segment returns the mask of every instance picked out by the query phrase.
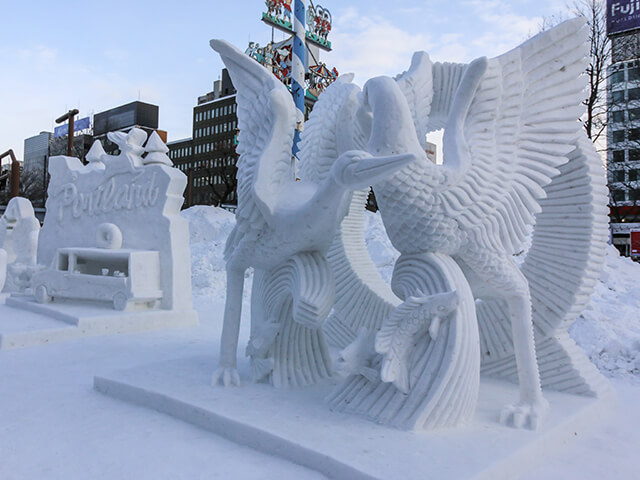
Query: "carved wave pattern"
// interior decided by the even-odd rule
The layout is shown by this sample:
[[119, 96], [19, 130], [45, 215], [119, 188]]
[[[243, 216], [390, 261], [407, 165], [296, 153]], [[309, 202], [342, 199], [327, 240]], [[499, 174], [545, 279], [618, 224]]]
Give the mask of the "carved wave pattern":
[[255, 276], [252, 295], [252, 333], [266, 321], [280, 320], [281, 327], [267, 355], [273, 362], [273, 369], [267, 378], [276, 388], [300, 387], [317, 383], [322, 379], [331, 376], [331, 358], [321, 326], [332, 307], [334, 296], [332, 274], [326, 261], [318, 252], [297, 254], [282, 265], [266, 273], [260, 273]]
[[353, 375], [340, 384], [328, 399], [329, 406], [334, 410], [358, 414], [380, 423], [404, 429], [428, 429], [455, 426], [470, 420], [474, 414], [478, 397], [480, 360], [478, 334], [472, 293], [461, 270], [450, 257], [438, 254], [401, 256], [396, 265], [394, 288], [408, 295], [427, 295], [456, 290], [459, 297], [458, 311], [441, 324], [439, 333], [435, 342], [427, 334], [415, 339], [415, 346], [410, 358], [410, 390], [408, 394], [401, 393], [392, 383], [371, 382], [361, 375]]

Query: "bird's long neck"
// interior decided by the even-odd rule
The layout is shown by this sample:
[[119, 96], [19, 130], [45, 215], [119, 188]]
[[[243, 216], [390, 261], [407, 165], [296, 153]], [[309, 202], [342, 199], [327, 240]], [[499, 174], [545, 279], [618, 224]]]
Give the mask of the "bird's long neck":
[[351, 197], [351, 191], [340, 185], [336, 182], [332, 175], [328, 175], [319, 185], [313, 197], [313, 201], [317, 206], [318, 212], [335, 212], [336, 216], [336, 220], [339, 224], [347, 213]]
[[428, 158], [418, 139], [412, 116], [405, 97], [395, 83], [388, 82], [383, 88], [376, 93], [376, 97], [371, 100], [371, 104], [373, 115], [372, 133], [367, 148], [368, 152], [375, 156], [399, 154], [404, 153], [412, 153], [417, 157], [416, 161], [397, 171], [383, 183], [392, 182], [404, 178], [408, 175], [414, 175], [418, 172], [432, 169], [436, 167]]

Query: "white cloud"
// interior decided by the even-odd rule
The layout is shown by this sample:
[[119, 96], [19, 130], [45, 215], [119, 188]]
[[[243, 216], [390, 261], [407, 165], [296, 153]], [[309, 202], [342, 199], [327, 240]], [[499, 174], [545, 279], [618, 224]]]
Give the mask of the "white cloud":
[[412, 53], [419, 49], [429, 49], [433, 44], [429, 36], [422, 34], [411, 34], [379, 17], [371, 17], [360, 15], [356, 9], [348, 8], [338, 18], [334, 18], [334, 24], [333, 33], [331, 38], [334, 49], [329, 63], [336, 66], [341, 73], [352, 72], [356, 74], [356, 79], [360, 84], [372, 77], [380, 75], [394, 75], [407, 69], [410, 63]]
[[483, 24], [477, 30], [484, 33], [472, 39], [469, 44], [478, 55], [497, 56], [515, 47], [537, 32], [542, 19], [538, 17], [529, 17], [513, 13], [509, 4], [499, 0], [469, 0], [466, 4], [472, 8], [474, 18]]
[[[328, 63], [336, 66], [341, 73], [354, 72], [359, 84], [374, 76], [381, 75], [394, 75], [408, 69], [413, 51], [426, 50], [434, 61], [467, 62], [480, 56], [497, 56], [515, 47], [537, 32], [541, 19], [515, 14], [509, 4], [499, 0], [469, 0], [463, 3], [468, 15], [477, 27], [471, 30], [457, 31], [446, 31], [452, 26], [467, 28], [454, 22], [443, 23], [437, 21], [438, 17], [429, 17], [425, 28], [428, 33], [411, 33], [402, 25], [395, 25], [389, 19], [378, 16], [364, 14], [352, 7], [345, 9], [334, 17], [334, 26], [331, 38], [334, 50]], [[415, 7], [409, 10], [417, 12], [421, 7]]]

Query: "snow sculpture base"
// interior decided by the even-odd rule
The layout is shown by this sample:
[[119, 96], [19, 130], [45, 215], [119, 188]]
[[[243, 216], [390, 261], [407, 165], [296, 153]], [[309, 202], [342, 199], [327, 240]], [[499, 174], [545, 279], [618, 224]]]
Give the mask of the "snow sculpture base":
[[[177, 311], [161, 309], [123, 312], [104, 308], [104, 305], [90, 302], [63, 301], [47, 304], [39, 304], [30, 296], [14, 296], [5, 299], [6, 306], [0, 306], [0, 350], [28, 347], [63, 341], [80, 337], [139, 332], [158, 329], [191, 327], [198, 325], [198, 313], [194, 310]], [[27, 320], [23, 320], [24, 311], [33, 312], [34, 315], [28, 315]]]
[[[151, 364], [134, 369], [95, 376], [94, 389], [111, 397], [159, 411], [222, 436], [237, 443], [313, 469], [330, 478], [364, 480], [397, 478], [410, 479], [512, 479], [525, 472], [537, 462], [542, 462], [546, 454], [555, 453], [593, 423], [602, 420], [613, 405], [613, 396], [595, 399], [548, 391], [546, 395], [551, 405], [550, 415], [538, 431], [519, 430], [499, 425], [497, 406], [512, 403], [518, 396], [517, 386], [497, 379], [482, 379], [477, 410], [471, 424], [455, 429], [411, 433], [375, 424], [360, 417], [330, 411], [324, 400], [335, 386], [330, 380], [302, 389], [278, 390], [268, 385], [244, 383], [240, 388], [211, 388], [208, 382], [213, 359], [203, 351], [194, 356]], [[238, 364], [242, 379], [250, 378], [251, 364], [245, 359]]]

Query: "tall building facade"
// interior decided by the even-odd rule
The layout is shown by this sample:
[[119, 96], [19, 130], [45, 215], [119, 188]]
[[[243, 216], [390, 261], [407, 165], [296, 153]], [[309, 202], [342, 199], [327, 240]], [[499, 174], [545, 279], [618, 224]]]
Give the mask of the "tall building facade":
[[169, 155], [176, 167], [183, 171], [188, 177], [189, 181], [187, 189], [185, 207], [197, 204], [233, 206], [237, 204], [236, 177], [238, 156], [236, 152], [237, 138], [237, 108], [235, 90], [226, 69], [222, 73], [222, 79], [215, 82], [212, 91], [198, 98], [198, 102], [193, 110], [192, 137], [167, 144], [170, 150]]
[[615, 1], [607, 0], [607, 22], [608, 34], [611, 41], [611, 64], [608, 70], [607, 90], [608, 98], [607, 142], [607, 173], [609, 189], [610, 222], [612, 242], [624, 256], [640, 256], [631, 250], [631, 232], [640, 230], [640, 18], [634, 18], [639, 15], [632, 6], [633, 1]]
[[45, 167], [50, 151], [50, 146], [53, 140], [53, 136], [51, 132], [44, 131], [37, 135], [24, 140], [23, 167], [25, 171], [38, 170], [44, 171]]

